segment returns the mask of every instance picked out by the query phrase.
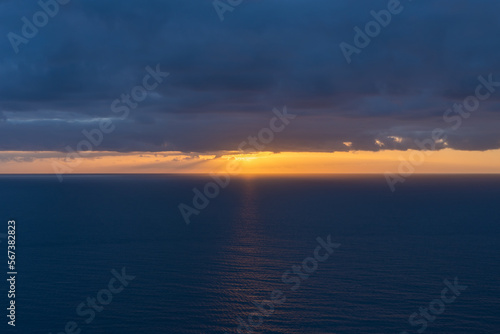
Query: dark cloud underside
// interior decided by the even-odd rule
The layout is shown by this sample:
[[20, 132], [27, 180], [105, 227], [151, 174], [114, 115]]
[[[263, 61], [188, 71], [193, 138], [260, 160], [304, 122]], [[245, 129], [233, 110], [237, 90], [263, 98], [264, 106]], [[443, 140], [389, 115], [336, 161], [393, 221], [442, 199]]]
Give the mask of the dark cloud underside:
[[[385, 148], [403, 149], [416, 147], [413, 140], [427, 138], [435, 127], [445, 128], [448, 134], [447, 147], [471, 150], [500, 148], [499, 117], [500, 93], [494, 94], [455, 130], [441, 118], [446, 110], [475, 92], [479, 75], [486, 77], [491, 73], [500, 80], [499, 1], [402, 1], [404, 9], [361, 53], [353, 55], [351, 64], [347, 63], [338, 45], [344, 41], [353, 45], [354, 26], [362, 26], [372, 19], [369, 11], [387, 8], [387, 1], [276, 0], [244, 1], [220, 21], [211, 1], [179, 0], [120, 1], [72, 0], [16, 54], [6, 36], [10, 32], [20, 33], [22, 16], [29, 17], [40, 9], [35, 1], [0, 1], [0, 28], [3, 38], [0, 46], [0, 150], [63, 150], [67, 145], [74, 146], [83, 138], [81, 130], [96, 128], [100, 120], [110, 118], [116, 127], [95, 150], [118, 151], [155, 151], [174, 150], [200, 152], [235, 149], [242, 140], [267, 125], [273, 108], [287, 106], [290, 112], [301, 115], [266, 148], [275, 151], [333, 151], [346, 149], [342, 142], [351, 141], [353, 149], [380, 150], [375, 140], [383, 141]], [[123, 120], [110, 110], [111, 102], [142, 82], [146, 67], [157, 65], [171, 75]], [[403, 139], [399, 142], [390, 139], [391, 135]]]

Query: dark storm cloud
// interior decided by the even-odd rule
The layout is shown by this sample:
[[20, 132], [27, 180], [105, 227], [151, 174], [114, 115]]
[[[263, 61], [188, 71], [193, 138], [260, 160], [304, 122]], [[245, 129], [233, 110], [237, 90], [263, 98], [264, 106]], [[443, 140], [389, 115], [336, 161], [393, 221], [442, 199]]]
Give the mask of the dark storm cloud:
[[[380, 150], [375, 140], [383, 141], [385, 148], [415, 148], [414, 139], [428, 138], [433, 128], [440, 127], [449, 132], [448, 147], [475, 150], [500, 148], [500, 135], [495, 127], [499, 117], [500, 93], [494, 94], [454, 132], [443, 120], [444, 111], [475, 92], [479, 75], [486, 77], [491, 73], [500, 81], [499, 1], [401, 1], [404, 8], [381, 33], [348, 64], [339, 48], [341, 41], [353, 44], [354, 26], [363, 27], [372, 18], [369, 11], [387, 8], [388, 1], [297, 1], [245, 1], [220, 21], [211, 1], [72, 0], [26, 44], [21, 44], [16, 55], [6, 35], [10, 32], [21, 34], [22, 16], [30, 17], [40, 9], [36, 1], [0, 1], [0, 28], [3, 38], [0, 47], [0, 150], [64, 150], [67, 145], [74, 147], [83, 137], [81, 131], [98, 127], [99, 119], [112, 118], [117, 129], [107, 135], [96, 150], [139, 151], [176, 150], [202, 152], [236, 149], [239, 143], [268, 124], [272, 108], [287, 105], [289, 110], [300, 115], [266, 149], [277, 151], [330, 151], [348, 149], [342, 142], [352, 142], [354, 149]], [[158, 65], [171, 75], [125, 119], [119, 119], [110, 109], [111, 102], [141, 83], [146, 72], [145, 67]], [[404, 138], [397, 143], [390, 136]]]

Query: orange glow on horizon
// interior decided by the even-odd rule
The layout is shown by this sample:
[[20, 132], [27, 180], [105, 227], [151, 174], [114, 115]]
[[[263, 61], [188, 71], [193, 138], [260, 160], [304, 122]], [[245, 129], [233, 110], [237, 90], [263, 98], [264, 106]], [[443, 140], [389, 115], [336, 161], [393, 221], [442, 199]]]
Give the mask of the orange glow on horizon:
[[500, 150], [480, 151], [461, 151], [445, 149], [437, 151], [420, 152], [416, 151], [393, 151], [385, 150], [376, 152], [360, 151], [326, 153], [316, 152], [284, 152], [280, 153], [262, 152], [251, 154], [240, 154], [236, 152], [221, 152], [217, 154], [187, 154], [179, 152], [138, 153], [96, 152], [84, 158], [66, 161], [63, 153], [55, 152], [2, 152], [0, 163], [0, 174], [53, 174], [55, 165], [62, 170], [64, 174], [75, 173], [214, 173], [226, 170], [229, 164], [238, 165], [240, 174], [273, 174], [364, 173], [374, 173], [397, 172], [402, 162], [417, 157], [424, 158], [421, 164], [414, 163], [415, 173], [500, 173]]

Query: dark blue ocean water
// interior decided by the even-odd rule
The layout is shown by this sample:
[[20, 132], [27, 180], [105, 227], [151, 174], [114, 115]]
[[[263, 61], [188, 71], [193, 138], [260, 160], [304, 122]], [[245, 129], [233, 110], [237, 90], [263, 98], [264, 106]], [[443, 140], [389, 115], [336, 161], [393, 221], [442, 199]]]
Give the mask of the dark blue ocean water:
[[[62, 184], [53, 176], [0, 176], [0, 233], [6, 233], [8, 219], [16, 219], [17, 248], [16, 321], [15, 331], [6, 324], [7, 284], [3, 279], [0, 333], [61, 333], [68, 322], [74, 321], [78, 327], [66, 332], [115, 334], [134, 333], [237, 333], [240, 319], [248, 326], [251, 320], [255, 327], [243, 327], [242, 333], [355, 333], [416, 333], [426, 325], [425, 333], [500, 333], [500, 176], [413, 176], [392, 194], [382, 176], [252, 177], [234, 178], [187, 227], [178, 210], [179, 203], [191, 204], [193, 187], [202, 188], [209, 179], [204, 176], [142, 175], [116, 176], [66, 176]], [[282, 282], [282, 274], [314, 254], [318, 237], [328, 237], [342, 245], [293, 291], [294, 284]], [[136, 277], [100, 311], [90, 323], [76, 312], [77, 306], [107, 288], [114, 269], [121, 271]], [[438, 302], [433, 303], [439, 314], [413, 317], [420, 324], [412, 326], [407, 319], [440, 298], [447, 278], [452, 284], [455, 278], [467, 288], [441, 310]], [[270, 299], [273, 290], [280, 290], [286, 300], [274, 305], [273, 312], [259, 318], [260, 311], [252, 303]], [[7, 257], [0, 259], [1, 275], [5, 277]], [[6, 239], [0, 239], [0, 254], [6, 254]], [[447, 298], [455, 296], [450, 290]]]

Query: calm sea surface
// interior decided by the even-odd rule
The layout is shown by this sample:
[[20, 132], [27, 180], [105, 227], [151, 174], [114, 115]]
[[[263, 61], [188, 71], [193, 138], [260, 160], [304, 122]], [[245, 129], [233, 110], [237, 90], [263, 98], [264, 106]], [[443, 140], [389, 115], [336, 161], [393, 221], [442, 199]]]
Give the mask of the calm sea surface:
[[[301, 333], [416, 333], [420, 330], [430, 333], [500, 333], [500, 176], [412, 176], [392, 194], [382, 176], [252, 177], [236, 178], [186, 225], [178, 209], [181, 202], [192, 206], [193, 188], [202, 189], [210, 178], [205, 176], [141, 175], [85, 176], [67, 176], [61, 184], [55, 176], [0, 176], [0, 233], [6, 233], [8, 219], [16, 219], [16, 261], [18, 274], [16, 285], [16, 328], [7, 327], [7, 283], [3, 280], [0, 333], [101, 333], [105, 334], [144, 333], [235, 333], [240, 332], [296, 334]], [[120, 273], [123, 268], [135, 278], [107, 304], [97, 311], [93, 320], [77, 314], [77, 307], [108, 287], [114, 269]], [[318, 236], [325, 241], [330, 234], [332, 242], [341, 244], [324, 262], [308, 262], [311, 273], [306, 275], [301, 262], [314, 255]], [[455, 294], [449, 287], [444, 294], [453, 302], [443, 303], [441, 295], [447, 283], [454, 284], [455, 277], [464, 289]], [[263, 312], [254, 304], [271, 299], [272, 291], [280, 291], [280, 298]], [[7, 278], [7, 256], [2, 256], [1, 274]], [[0, 253], [7, 255], [7, 240], [0, 237]], [[297, 266], [301, 276], [293, 273], [293, 266]], [[288, 283], [281, 279], [288, 270]], [[301, 286], [292, 290], [298, 278]], [[427, 318], [419, 313], [426, 309]], [[408, 320], [413, 313], [413, 326]]]

